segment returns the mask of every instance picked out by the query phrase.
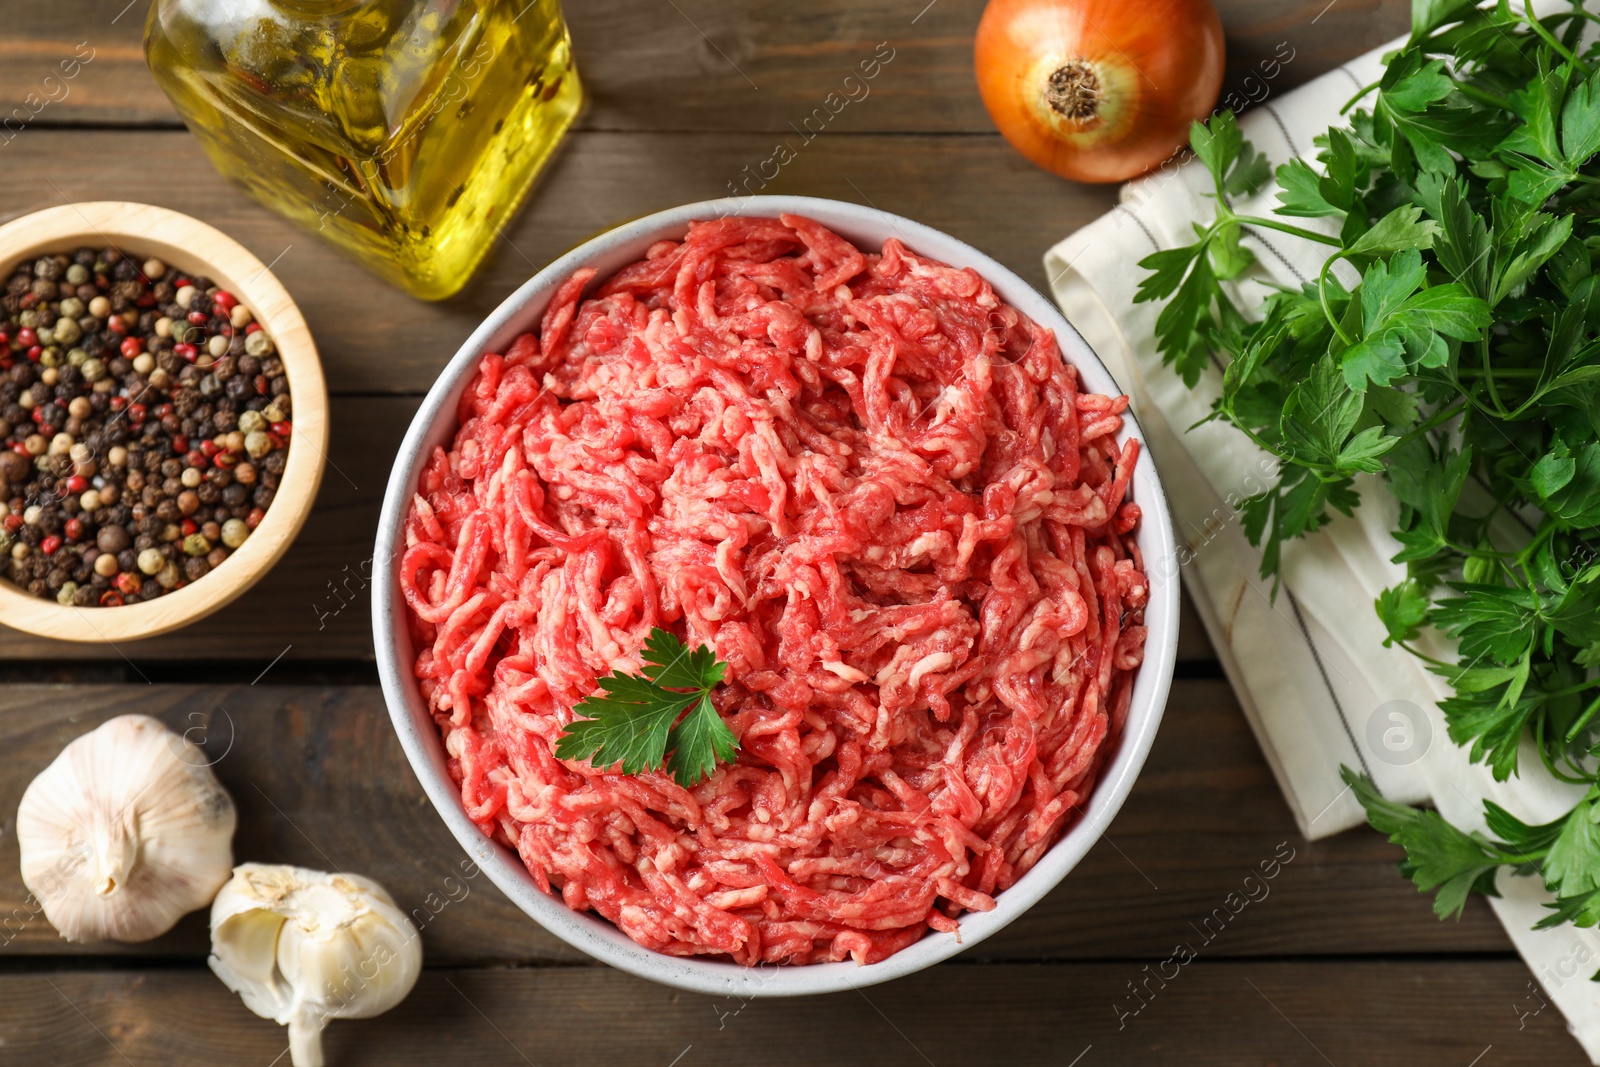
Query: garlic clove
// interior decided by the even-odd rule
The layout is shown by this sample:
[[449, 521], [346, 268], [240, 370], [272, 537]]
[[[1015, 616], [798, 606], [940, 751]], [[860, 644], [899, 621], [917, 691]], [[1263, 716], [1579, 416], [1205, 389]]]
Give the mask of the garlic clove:
[[18, 809], [17, 828], [23, 880], [57, 930], [69, 941], [144, 941], [167, 932], [184, 914], [204, 906], [226, 880], [232, 864], [231, 840], [236, 824], [236, 810], [198, 747], [149, 716], [127, 715], [114, 718], [69, 744], [27, 788]]
[[288, 1026], [293, 1067], [321, 1067], [320, 1033], [330, 1018], [370, 1018], [396, 1005], [409, 993], [421, 971], [421, 947], [418, 931], [381, 886], [361, 876], [254, 863], [241, 865], [216, 897], [211, 911], [212, 971], [257, 1014]]

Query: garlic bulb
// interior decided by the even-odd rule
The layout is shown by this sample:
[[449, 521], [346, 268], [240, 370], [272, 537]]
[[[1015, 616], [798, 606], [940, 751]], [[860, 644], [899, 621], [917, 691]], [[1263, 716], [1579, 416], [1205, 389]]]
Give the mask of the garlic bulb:
[[69, 941], [143, 941], [166, 933], [183, 915], [206, 905], [228, 877], [237, 811], [198, 747], [149, 716], [120, 715], [70, 743], [26, 789], [18, 808], [17, 829], [23, 880], [57, 930]]
[[248, 863], [239, 866], [215, 899], [211, 913], [212, 971], [257, 1014], [288, 1026], [293, 1067], [322, 1067], [321, 1031], [330, 1018], [369, 1018], [395, 1006], [412, 990], [422, 967], [419, 932], [383, 888], [368, 878], [347, 874], [330, 874], [296, 867]]

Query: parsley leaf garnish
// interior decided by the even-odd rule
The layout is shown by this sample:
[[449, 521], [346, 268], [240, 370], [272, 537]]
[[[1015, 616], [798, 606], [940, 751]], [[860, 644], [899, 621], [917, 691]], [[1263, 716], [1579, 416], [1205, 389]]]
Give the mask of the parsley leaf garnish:
[[[1427, 660], [1455, 691], [1439, 704], [1451, 739], [1501, 780], [1532, 770], [1589, 789], [1563, 818], [1532, 826], [1490, 803], [1483, 808], [1488, 834], [1463, 832], [1437, 813], [1387, 802], [1367, 781], [1346, 775], [1373, 824], [1407, 849], [1402, 871], [1435, 897], [1440, 916], [1458, 914], [1471, 891], [1493, 893], [1499, 869], [1540, 877], [1557, 901], [1542, 925], [1600, 925], [1600, 46], [1583, 31], [1596, 17], [1583, 2], [1539, 18], [1524, 1], [1414, 0], [1411, 38], [1387, 57], [1383, 77], [1349, 105], [1348, 123], [1319, 137], [1316, 162], [1296, 158], [1277, 169], [1277, 204], [1264, 215], [1245, 214], [1235, 201], [1260, 189], [1262, 161], [1229, 112], [1191, 129], [1191, 145], [1211, 184], [1212, 220], [1195, 224], [1192, 242], [1148, 256], [1136, 301], [1163, 303], [1154, 331], [1161, 356], [1192, 387], [1213, 365], [1223, 369], [1209, 421], [1227, 422], [1279, 461], [1277, 477], [1237, 504], [1242, 531], [1261, 551], [1261, 576], [1277, 579], [1285, 544], [1360, 506], [1357, 488], [1382, 484], [1393, 498], [1393, 532], [1406, 573], [1374, 604], [1389, 643], [1412, 649], [1424, 630], [1440, 631], [1456, 643], [1455, 662]], [[1247, 237], [1269, 231], [1325, 245], [1330, 256], [1319, 276], [1242, 309], [1233, 285], [1255, 262]]]
[[666, 767], [681, 786], [690, 787], [711, 774], [718, 762], [731, 762], [739, 749], [739, 741], [711, 703], [711, 693], [724, 679], [726, 667], [708, 647], [688, 648], [671, 633], [654, 627], [642, 650], [643, 674], [631, 675], [615, 671], [597, 680], [602, 693], [586, 697], [572, 708], [577, 716], [558, 740], [554, 754], [560, 759], [589, 760], [597, 769], [621, 764], [622, 773], [630, 775]]

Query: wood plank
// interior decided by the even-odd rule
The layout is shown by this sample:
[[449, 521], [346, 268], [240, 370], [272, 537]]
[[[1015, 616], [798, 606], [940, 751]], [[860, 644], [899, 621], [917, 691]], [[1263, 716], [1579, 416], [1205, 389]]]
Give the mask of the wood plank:
[[[300, 305], [317, 339], [331, 393], [421, 393], [430, 387], [438, 371], [488, 312], [552, 258], [623, 220], [679, 204], [728, 195], [730, 182], [772, 154], [772, 139], [761, 134], [580, 134], [572, 137], [480, 276], [463, 295], [441, 304], [418, 303], [381, 282], [328, 245], [255, 204], [214, 174], [194, 140], [183, 132], [100, 132], [89, 138], [78, 132], [39, 130], [18, 137], [3, 157], [8, 195], [0, 210], [0, 221], [69, 200], [121, 199], [158, 204], [198, 216], [239, 240], [273, 268]], [[764, 191], [814, 195], [871, 204], [934, 225], [992, 254], [1040, 289], [1046, 285], [1041, 256], [1050, 244], [1111, 208], [1113, 189], [1067, 186], [1017, 157], [998, 136], [952, 137], [871, 135], [817, 139]], [[139, 159], [138, 166], [107, 167], [107, 159]]]
[[1180, 603], [1178, 655], [1179, 662], [1215, 662], [1217, 658], [1203, 624], [1185, 589]]
[[415, 397], [335, 398], [331, 407], [330, 459], [310, 518], [284, 559], [248, 593], [199, 624], [161, 637], [112, 645], [70, 643], [41, 638], [0, 627], [0, 662], [24, 663], [41, 660], [92, 660], [126, 665], [128, 681], [140, 682], [145, 677], [133, 663], [155, 660], [221, 660], [254, 666], [251, 676], [281, 654], [285, 661], [372, 659], [368, 583], [377, 515], [394, 456], [419, 401]]
[[[1441, 961], [1224, 963], [1201, 959], [1176, 972], [1136, 1016], [1118, 1016], [1144, 972], [1131, 962], [1051, 965], [943, 965], [884, 986], [828, 996], [742, 1002], [682, 993], [601, 967], [427, 971], [402, 1007], [374, 1021], [333, 1021], [323, 1043], [330, 1065], [616, 1064], [913, 1065], [1201, 1065], [1358, 1063], [1372, 1067], [1522, 1063], [1555, 1067], [1587, 1063], [1553, 1006], [1539, 1011], [1524, 964], [1514, 959], [1486, 960], [1468, 967]], [[0, 978], [0, 1033], [8, 1062], [80, 1067], [138, 1064], [269, 1064], [286, 1049], [282, 1029], [251, 1014], [219, 981], [201, 969], [16, 975]]]
[[[1507, 951], [1509, 943], [1486, 906], [1474, 900], [1461, 923], [1441, 924], [1393, 865], [1400, 851], [1367, 830], [1308, 845], [1300, 836], [1224, 682], [1178, 682], [1150, 762], [1109, 832], [1065, 882], [1012, 926], [962, 957], [976, 960], [1161, 959], [1179, 942], [1208, 937], [1203, 954], [1214, 957]], [[462, 880], [461, 852], [430, 807], [399, 749], [376, 687], [283, 687], [242, 674], [236, 685], [8, 686], [0, 695], [0, 813], [12, 812], [26, 784], [64, 745], [115, 713], [150, 713], [204, 744], [241, 811], [236, 858], [356, 871], [379, 879], [408, 911], [421, 907], [428, 958], [435, 962], [572, 960], [578, 955], [542, 931], [482, 877]], [[143, 945], [68, 945], [38, 916], [19, 880], [15, 838], [0, 832], [0, 958], [31, 955], [204, 957], [206, 941], [203, 916], [192, 916], [166, 937]], [[1214, 913], [1239, 891], [1258, 897], [1232, 918]], [[1275, 856], [1280, 864], [1273, 878], [1259, 877]]]
[[[839, 131], [988, 132], [993, 129], [976, 94], [971, 42], [983, 5], [974, 2], [910, 0], [871, 4], [826, 0], [797, 5], [775, 0], [733, 5], [704, 0], [642, 5], [625, 0], [585, 0], [565, 5], [589, 98], [582, 128], [616, 130], [746, 130], [787, 135], [834, 92], [858, 96], [827, 125]], [[145, 67], [141, 39], [146, 4], [115, 0], [64, 0], [49, 4], [19, 5], [7, 14], [7, 32], [0, 40], [0, 119], [13, 114], [11, 129], [69, 124], [177, 125], [177, 117]], [[1271, 82], [1271, 92], [1282, 91], [1405, 31], [1409, 7], [1398, 0], [1217, 0], [1228, 36], [1229, 73], [1224, 92], [1260, 100], [1262, 61], [1293, 56]], [[886, 42], [894, 57], [862, 91], [842, 81]]]

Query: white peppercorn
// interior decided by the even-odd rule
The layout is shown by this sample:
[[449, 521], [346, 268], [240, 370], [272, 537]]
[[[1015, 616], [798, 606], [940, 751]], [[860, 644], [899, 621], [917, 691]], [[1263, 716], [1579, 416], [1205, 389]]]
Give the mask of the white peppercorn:
[[272, 450], [272, 443], [265, 432], [258, 430], [246, 434], [245, 441], [245, 449], [252, 459], [259, 459]]
[[82, 331], [75, 319], [63, 317], [57, 323], [53, 330], [52, 339], [56, 343], [69, 346], [75, 344], [82, 336]]

